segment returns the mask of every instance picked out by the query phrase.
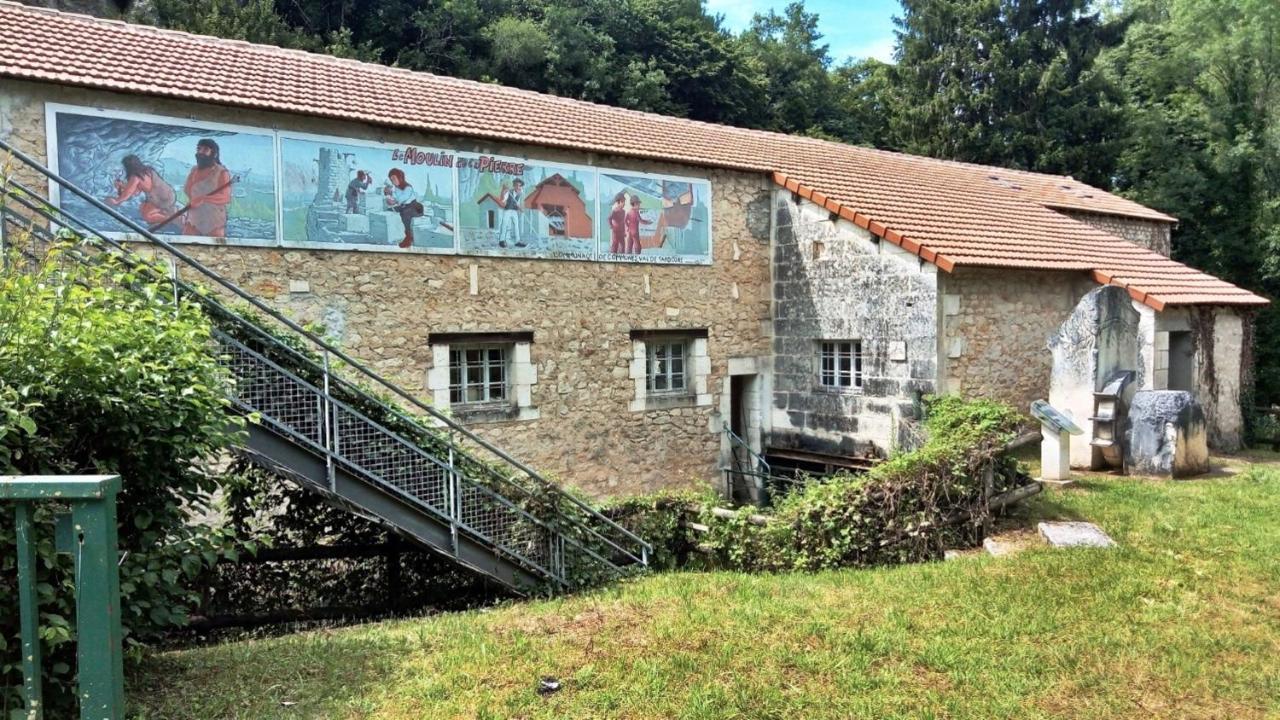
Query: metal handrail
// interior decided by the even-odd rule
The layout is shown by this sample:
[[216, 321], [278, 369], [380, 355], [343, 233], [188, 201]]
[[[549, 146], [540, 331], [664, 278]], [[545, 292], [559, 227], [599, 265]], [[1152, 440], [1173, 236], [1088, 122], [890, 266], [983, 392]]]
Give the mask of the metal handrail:
[[724, 422], [723, 427], [724, 431], [730, 439], [731, 447], [736, 446], [740, 447], [748, 452], [751, 457], [763, 468], [766, 476], [771, 475], [771, 467], [763, 457], [750, 448], [749, 443], [734, 432], [728, 422]]
[[[176, 247], [50, 170], [42, 164], [1, 139], [0, 148], [123, 225], [164, 250], [209, 279], [316, 345], [337, 357], [349, 366], [417, 407], [546, 487], [582, 511], [639, 544], [647, 551], [652, 550], [642, 539], [549, 481], [534, 470], [464, 427], [407, 391], [368, 368], [322, 338], [312, 333]], [[5, 178], [7, 182], [34, 196], [40, 196], [10, 178]], [[93, 232], [104, 240], [111, 241], [99, 232]]]
[[[235, 314], [211, 296], [199, 293], [199, 289], [177, 278], [166, 276], [162, 280], [170, 282], [209, 309], [224, 315], [226, 320], [234, 322], [257, 337], [273, 345], [276, 350], [285, 352], [297, 363], [308, 365], [317, 373], [323, 373], [326, 382], [330, 381], [353, 394], [378, 404], [397, 418], [424, 432], [429, 432], [414, 419], [370, 396], [362, 389], [337, 376], [294, 348], [280, 344], [276, 338], [255, 324]], [[647, 548], [642, 547], [640, 557], [574, 517], [559, 516], [572, 526], [609, 547], [631, 561], [642, 565], [647, 564]], [[527, 489], [505, 477], [488, 464], [479, 463], [478, 468], [507, 490], [533, 500]], [[125, 254], [116, 256], [133, 269], [155, 271], [153, 267], [130, 258], [129, 252], [113, 240], [102, 235], [91, 228], [86, 228], [105, 242]], [[66, 225], [48, 211], [16, 196], [10, 196], [28, 210], [55, 223]], [[303, 443], [323, 452], [310, 438], [302, 437], [292, 430], [284, 429], [288, 434]], [[449, 448], [467, 456], [465, 449], [457, 445], [451, 436], [440, 437]], [[36, 226], [28, 228], [44, 239], [52, 241], [58, 239], [42, 228]], [[26, 220], [5, 207], [4, 214]], [[77, 259], [88, 261], [86, 256]]]
[[[605, 528], [635, 543], [639, 548], [640, 558], [572, 515], [558, 515], [564, 520], [604, 542], [633, 560], [645, 563], [651, 547], [636, 535], [558, 487], [527, 466], [352, 358], [322, 338], [313, 334], [201, 263], [61, 177], [1, 139], [0, 148], [113, 219], [151, 242], [213, 282], [304, 338], [314, 346], [342, 360], [346, 365], [410, 403], [440, 423], [513, 467], [551, 493]], [[267, 332], [176, 276], [165, 278], [207, 305], [215, 307], [220, 314], [259, 336], [334, 380], [345, 389], [382, 406], [395, 415], [417, 427], [422, 426], [399, 410], [324, 368]], [[46, 209], [28, 201], [23, 195], [35, 198], [43, 197], [12, 177], [5, 177], [6, 195], [28, 209], [63, 227], [72, 227], [66, 221], [55, 217]], [[56, 211], [121, 253], [130, 254], [122, 245], [59, 207]], [[480, 465], [496, 479], [526, 495], [528, 490], [510, 481], [485, 462]], [[451, 448], [470, 456], [449, 435], [445, 438]], [[11, 187], [20, 190], [22, 194], [10, 192]]]

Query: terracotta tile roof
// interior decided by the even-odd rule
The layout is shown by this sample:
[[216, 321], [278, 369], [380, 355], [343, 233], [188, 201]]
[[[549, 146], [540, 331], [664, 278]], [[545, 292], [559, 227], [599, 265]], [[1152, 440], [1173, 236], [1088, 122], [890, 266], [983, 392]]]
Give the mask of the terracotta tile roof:
[[380, 125], [767, 173], [778, 183], [948, 271], [963, 265], [1086, 271], [1098, 282], [1125, 285], [1135, 298], [1159, 309], [1167, 305], [1208, 304], [1259, 305], [1267, 300], [1054, 211], [1059, 208], [1171, 222], [1175, 219], [1069, 178], [924, 158], [789, 135], [730, 127], [615, 108], [504, 87], [260, 45], [175, 32], [0, 2], [0, 76], [19, 78], [335, 118]]

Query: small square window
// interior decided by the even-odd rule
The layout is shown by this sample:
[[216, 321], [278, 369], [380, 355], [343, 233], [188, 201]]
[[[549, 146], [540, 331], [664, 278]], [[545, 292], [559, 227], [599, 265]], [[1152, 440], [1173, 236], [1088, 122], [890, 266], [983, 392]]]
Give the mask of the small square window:
[[848, 390], [862, 387], [862, 363], [861, 342], [857, 340], [849, 341], [820, 341], [819, 346], [819, 382], [821, 387], [839, 390]]
[[450, 405], [497, 403], [508, 401], [509, 396], [509, 367], [510, 345], [454, 346], [449, 349]]
[[686, 381], [685, 362], [687, 354], [687, 342], [683, 340], [664, 340], [647, 343], [647, 390], [653, 394], [687, 394], [688, 386]]

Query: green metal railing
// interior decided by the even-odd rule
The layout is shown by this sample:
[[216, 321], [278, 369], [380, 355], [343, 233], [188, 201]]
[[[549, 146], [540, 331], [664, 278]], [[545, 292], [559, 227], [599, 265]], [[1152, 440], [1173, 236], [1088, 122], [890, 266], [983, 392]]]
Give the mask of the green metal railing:
[[0, 476], [0, 501], [15, 502], [15, 527], [19, 581], [18, 592], [20, 614], [24, 708], [13, 713], [12, 720], [41, 720], [44, 716], [41, 680], [42, 666], [37, 585], [37, 560], [34, 518], [36, 502], [68, 503], [71, 512], [56, 516], [56, 545], [59, 552], [73, 555], [75, 572], [78, 694], [81, 720], [122, 720], [124, 713], [123, 665], [116, 512], [116, 496], [121, 487], [120, 476]]

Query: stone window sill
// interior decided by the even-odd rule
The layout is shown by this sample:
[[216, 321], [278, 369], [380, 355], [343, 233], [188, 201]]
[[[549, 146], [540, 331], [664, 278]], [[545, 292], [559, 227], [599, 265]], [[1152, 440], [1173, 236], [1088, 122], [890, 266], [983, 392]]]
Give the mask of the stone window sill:
[[860, 386], [843, 388], [837, 387], [833, 387], [821, 385], [815, 386], [814, 392], [832, 395], [848, 396], [857, 395], [863, 395], [864, 389]]
[[511, 422], [529, 418], [521, 417], [534, 408], [522, 408], [514, 404], [494, 404], [489, 403], [471, 405], [463, 404], [451, 405], [452, 416], [457, 420], [467, 424], [477, 424]]
[[661, 410], [674, 408], [693, 407], [697, 405], [697, 397], [693, 394], [661, 394], [659, 395], [649, 395], [644, 398], [644, 406], [643, 411]]

